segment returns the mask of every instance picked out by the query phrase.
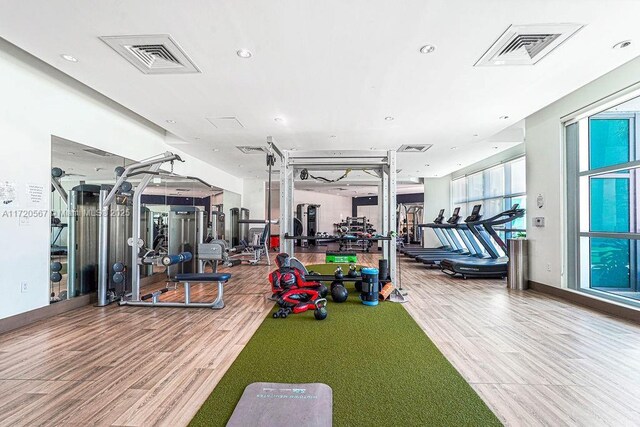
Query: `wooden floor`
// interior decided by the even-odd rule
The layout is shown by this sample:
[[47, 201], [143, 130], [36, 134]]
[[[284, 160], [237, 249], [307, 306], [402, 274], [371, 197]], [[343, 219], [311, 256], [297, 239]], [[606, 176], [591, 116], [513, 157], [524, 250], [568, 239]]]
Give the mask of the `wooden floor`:
[[[110, 306], [105, 308], [87, 307], [0, 336], [0, 425], [186, 425], [271, 308], [266, 280], [268, 266], [244, 266], [231, 269], [233, 277], [225, 292], [226, 309], [218, 311], [203, 309], [143, 308]], [[506, 425], [531, 425], [640, 425], [640, 327], [530, 291], [521, 292], [507, 291], [503, 282], [488, 280], [454, 280], [406, 259], [402, 264], [402, 282], [411, 297], [405, 307], [445, 355]], [[213, 298], [214, 291], [194, 286], [192, 297]], [[305, 262], [320, 262], [323, 255], [301, 254]], [[373, 255], [359, 253], [359, 259], [373, 263]]]

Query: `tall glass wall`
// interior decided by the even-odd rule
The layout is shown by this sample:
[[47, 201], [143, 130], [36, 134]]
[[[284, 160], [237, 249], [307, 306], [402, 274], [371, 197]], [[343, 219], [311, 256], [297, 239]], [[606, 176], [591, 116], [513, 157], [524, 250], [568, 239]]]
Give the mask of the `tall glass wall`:
[[[509, 208], [514, 204], [519, 204], [522, 208], [526, 208], [526, 175], [525, 156], [453, 180], [451, 186], [452, 204], [451, 208], [461, 207], [461, 216], [466, 216], [475, 204], [482, 204], [481, 214], [486, 218], [493, 216]], [[515, 233], [523, 233], [526, 229], [526, 217], [514, 221], [507, 229], [500, 230], [501, 237], [508, 238]]]
[[[569, 186], [568, 190], [569, 200], [574, 200], [578, 217], [574, 227], [578, 230], [569, 235], [575, 242], [575, 256], [569, 258], [575, 265], [576, 277], [579, 288], [634, 299], [640, 299], [640, 289], [638, 285], [638, 242], [640, 238], [638, 227], [638, 197], [636, 191], [640, 177], [638, 153], [638, 115], [640, 111], [640, 99], [634, 99], [610, 109], [585, 118], [568, 126], [567, 133]], [[572, 197], [573, 187], [577, 196]]]

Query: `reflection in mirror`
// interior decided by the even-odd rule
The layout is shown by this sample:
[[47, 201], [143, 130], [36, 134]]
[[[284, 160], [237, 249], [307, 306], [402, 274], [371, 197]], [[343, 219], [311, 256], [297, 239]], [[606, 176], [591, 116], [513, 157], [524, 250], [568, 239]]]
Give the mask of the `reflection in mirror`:
[[[202, 266], [198, 257], [198, 245], [214, 237], [224, 236], [224, 220], [220, 190], [196, 178], [176, 175], [172, 172], [170, 163], [158, 171], [144, 168], [129, 174], [114, 193], [114, 186], [127, 167], [136, 162], [103, 151], [53, 136], [52, 140], [51, 257], [51, 273], [50, 302], [55, 302], [82, 295], [98, 295], [98, 305], [130, 300], [134, 291], [138, 300], [145, 293], [179, 273], [197, 272]], [[192, 255], [192, 262], [185, 262], [175, 265], [164, 264], [163, 257], [188, 252]], [[100, 210], [102, 200], [112, 200], [105, 211]], [[139, 226], [139, 238], [133, 239], [136, 227]], [[140, 216], [134, 215], [134, 206], [139, 206]], [[105, 234], [100, 238], [101, 225]], [[107, 260], [105, 264], [100, 264], [99, 259]], [[106, 196], [113, 191], [114, 198]], [[100, 249], [99, 241], [105, 242]]]
[[[213, 238], [224, 238], [224, 228], [220, 229], [220, 223], [225, 217], [218, 215], [221, 207], [216, 195], [222, 191], [196, 179], [173, 175], [170, 171], [161, 170], [159, 174], [153, 177], [142, 194], [143, 216], [151, 226], [146, 230], [149, 233], [144, 241], [152, 242], [144, 248], [148, 257], [152, 256], [159, 257], [166, 255], [189, 252], [195, 255], [199, 244]], [[148, 274], [162, 274], [171, 277], [178, 273], [192, 273], [198, 270], [198, 257], [194, 256], [192, 261], [166, 267], [161, 265], [147, 265]]]
[[[116, 182], [115, 167], [124, 167], [132, 161], [95, 148], [54, 136], [52, 136], [51, 171], [51, 209], [50, 252], [51, 259], [50, 270], [50, 302], [53, 303], [81, 295], [95, 292], [97, 281], [98, 194], [102, 185], [112, 185]], [[118, 247], [123, 250], [124, 244]], [[114, 231], [122, 228], [116, 227]]]

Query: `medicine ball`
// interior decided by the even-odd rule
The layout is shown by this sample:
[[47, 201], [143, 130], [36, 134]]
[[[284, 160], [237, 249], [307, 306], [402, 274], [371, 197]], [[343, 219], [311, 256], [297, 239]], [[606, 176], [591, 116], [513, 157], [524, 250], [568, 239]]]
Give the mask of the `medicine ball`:
[[361, 292], [362, 292], [362, 281], [356, 281], [354, 284], [356, 291]]
[[333, 288], [331, 292], [332, 300], [337, 303], [341, 303], [346, 301], [348, 297], [348, 292], [344, 286], [340, 285], [338, 285]]

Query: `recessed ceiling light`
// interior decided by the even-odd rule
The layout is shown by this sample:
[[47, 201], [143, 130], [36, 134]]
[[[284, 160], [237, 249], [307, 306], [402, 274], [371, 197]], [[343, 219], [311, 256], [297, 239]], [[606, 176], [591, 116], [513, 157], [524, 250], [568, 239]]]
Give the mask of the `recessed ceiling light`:
[[509, 116], [507, 115], [502, 115], [504, 116], [500, 116], [499, 119], [504, 120], [509, 119]]
[[494, 149], [498, 149], [498, 147], [496, 146], [491, 147]]
[[219, 148], [214, 148], [213, 151], [215, 152], [219, 152], [220, 151]]
[[284, 121], [284, 119], [280, 117], [276, 117], [275, 119], [274, 117], [274, 121], [275, 121], [279, 123], [283, 123]]
[[384, 120], [389, 121], [393, 121], [394, 119], [394, 117], [388, 116], [384, 118], [386, 119]]
[[194, 140], [199, 140], [202, 138], [198, 137], [194, 137]]
[[632, 44], [631, 40], [625, 40], [614, 45], [613, 48], [614, 49], [622, 49], [627, 47], [631, 45]]
[[457, 166], [462, 166], [462, 164], [460, 163], [458, 163]]
[[238, 167], [241, 168], [244, 166], [241, 164], [239, 164]]
[[69, 155], [75, 155], [75, 152], [72, 152], [70, 151], [66, 153]]
[[480, 135], [476, 134], [473, 134], [474, 137], [478, 137]]
[[252, 57], [252, 53], [249, 50], [245, 49], [241, 49], [236, 52], [237, 56], [241, 57], [242, 58], [247, 59]]
[[429, 167], [431, 165], [429, 164], [425, 164], [426, 167]]
[[433, 52], [437, 49], [436, 48], [434, 45], [426, 44], [428, 45], [425, 45], [420, 48], [420, 53], [424, 54], [428, 54]]
[[78, 59], [71, 55], [67, 54], [61, 54], [60, 56], [65, 60], [71, 62], [77, 63], [78, 61]]
[[336, 135], [331, 135], [328, 137], [332, 138], [336, 138]]
[[167, 120], [166, 121], [166, 122], [171, 124], [175, 124], [177, 122], [174, 120], [169, 119]]
[[452, 147], [449, 149], [453, 150], [457, 149], [457, 147], [453, 146], [455, 147]]

